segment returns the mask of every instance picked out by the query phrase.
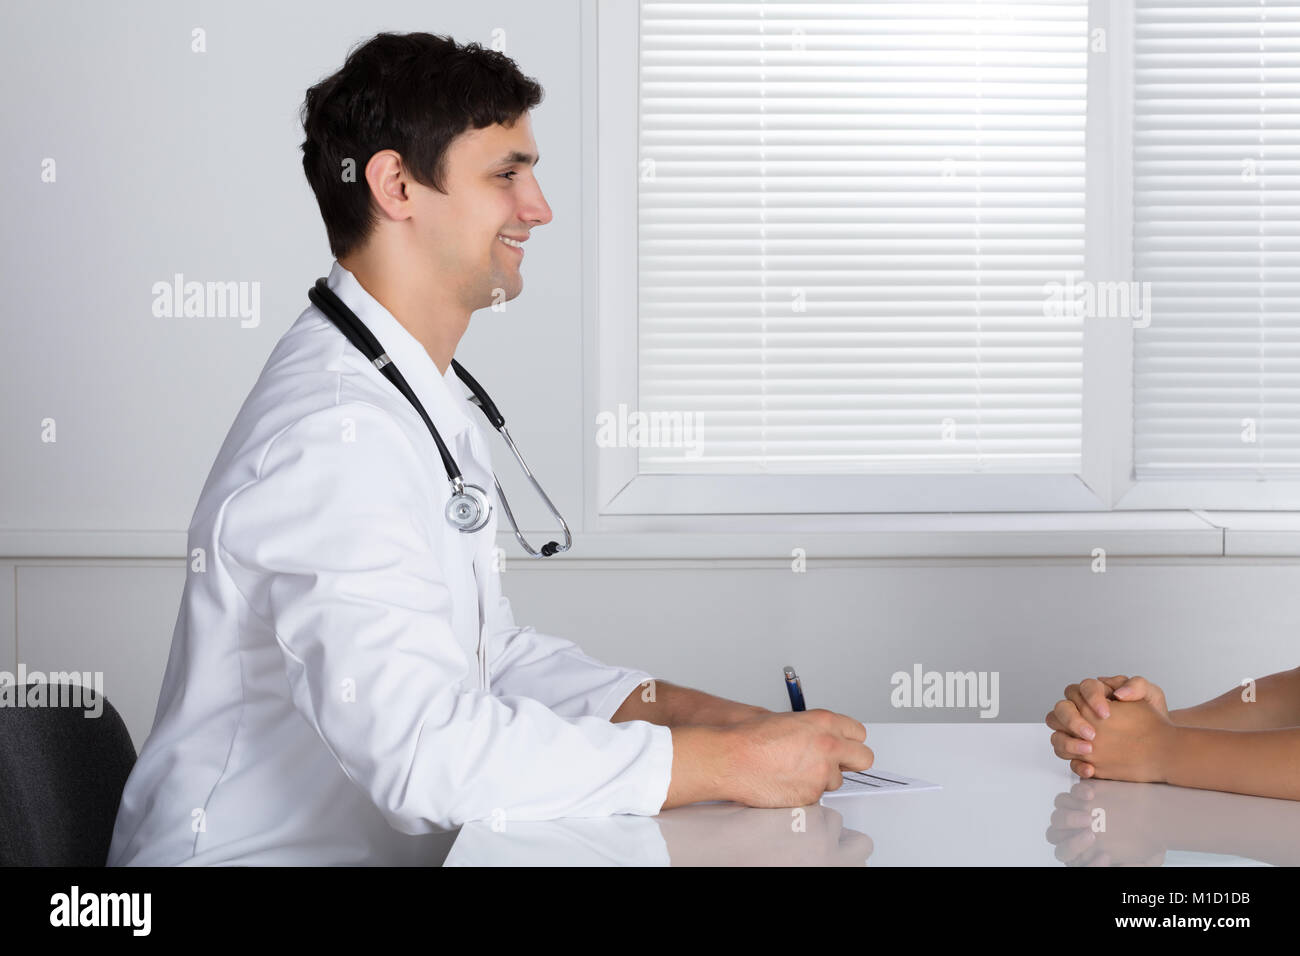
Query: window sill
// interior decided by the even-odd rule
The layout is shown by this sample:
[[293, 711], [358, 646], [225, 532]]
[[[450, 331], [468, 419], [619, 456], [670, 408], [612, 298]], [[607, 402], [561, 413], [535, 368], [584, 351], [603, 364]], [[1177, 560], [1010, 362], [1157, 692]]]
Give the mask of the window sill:
[[[604, 520], [607, 530], [574, 534], [574, 548], [546, 565], [583, 561], [697, 560], [792, 561], [800, 548], [808, 560], [1036, 558], [1069, 558], [1091, 561], [1098, 547], [1109, 557], [1300, 558], [1300, 512], [1149, 511], [1143, 512], [994, 513], [829, 515], [693, 516]], [[174, 532], [0, 530], [0, 559], [180, 560], [185, 555], [186, 533]], [[498, 533], [498, 544], [512, 562], [527, 561], [509, 529]], [[554, 528], [544, 527], [527, 533], [531, 541], [554, 538]]]
[[[957, 513], [949, 514], [712, 516], [636, 519], [637, 528], [627, 526], [631, 521], [604, 522], [618, 527], [595, 533], [575, 535], [573, 548], [561, 560], [742, 560], [792, 561], [800, 547], [809, 560], [1039, 558], [1093, 560], [1095, 549], [1104, 549], [1107, 558], [1250, 558], [1259, 557], [1300, 558], [1300, 512], [1232, 512], [1154, 511], [1146, 512]], [[499, 543], [509, 557], [518, 552], [512, 535], [502, 535]]]
[[1300, 512], [1209, 512], [1201, 511], [1196, 514], [1221, 529], [1224, 534], [1224, 553], [1231, 556], [1242, 555], [1266, 557], [1287, 557], [1300, 556]]

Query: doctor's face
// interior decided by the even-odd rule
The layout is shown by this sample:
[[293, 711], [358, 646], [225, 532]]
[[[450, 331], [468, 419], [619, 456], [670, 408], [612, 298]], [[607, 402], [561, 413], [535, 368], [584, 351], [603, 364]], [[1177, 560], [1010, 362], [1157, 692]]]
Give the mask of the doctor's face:
[[[428, 206], [425, 216], [417, 216], [421, 243], [433, 260], [440, 277], [452, 287], [467, 310], [472, 311], [518, 296], [523, 286], [521, 268], [526, 242], [533, 227], [550, 222], [552, 214], [532, 169], [539, 156], [527, 112], [511, 126], [495, 125], [463, 133], [450, 144], [445, 159], [444, 194], [432, 189], [419, 189], [420, 201]], [[503, 236], [521, 243], [517, 246], [503, 241]]]

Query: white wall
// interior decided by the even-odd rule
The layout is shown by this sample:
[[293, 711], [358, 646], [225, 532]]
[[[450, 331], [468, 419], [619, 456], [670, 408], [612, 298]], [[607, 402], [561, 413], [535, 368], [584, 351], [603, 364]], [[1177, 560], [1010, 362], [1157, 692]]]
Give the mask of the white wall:
[[[643, 562], [507, 563], [506, 584], [518, 621], [571, 638], [599, 658], [643, 667], [658, 676], [778, 709], [788, 707], [779, 673], [784, 664], [797, 666], [810, 704], [849, 713], [869, 722], [979, 720], [974, 710], [893, 709], [890, 676], [919, 662], [927, 669], [999, 671], [1000, 721], [1039, 721], [1071, 679], [1118, 671], [1146, 674], [1161, 683], [1176, 707], [1214, 696], [1240, 681], [1300, 664], [1295, 633], [1300, 614], [1300, 567], [1293, 562], [1204, 559], [1155, 563], [1116, 559], [1102, 575], [1078, 561], [840, 562], [794, 574], [786, 564]], [[138, 749], [150, 727], [184, 578], [182, 562], [19, 562], [0, 566], [0, 668], [103, 671], [107, 696], [123, 714]]]
[[[458, 354], [498, 399], [534, 468], [574, 528], [592, 542], [602, 533], [586, 517], [582, 301], [584, 254], [597, 239], [580, 231], [583, 190], [592, 184], [580, 151], [591, 104], [584, 99], [580, 2], [427, 3], [268, 5], [245, 0], [196, 8], [154, 0], [129, 7], [69, 2], [5, 9], [0, 64], [8, 108], [0, 160], [9, 212], [0, 225], [4, 275], [5, 374], [0, 379], [0, 667], [105, 671], [107, 694], [123, 713], [139, 748], [150, 725], [183, 583], [184, 530], [221, 439], [275, 341], [306, 306], [306, 288], [331, 265], [323, 227], [301, 170], [297, 111], [306, 88], [339, 65], [350, 45], [380, 30], [429, 30], [489, 44], [500, 27], [511, 55], [547, 89], [533, 123], [543, 160], [537, 171], [556, 218], [530, 243], [524, 294], [501, 313], [479, 312]], [[614, 559], [528, 563], [504, 537], [510, 559], [505, 582], [520, 621], [574, 638], [596, 656], [645, 667], [667, 678], [775, 707], [785, 706], [778, 670], [789, 662], [800, 670], [810, 702], [873, 720], [977, 719], [972, 712], [892, 710], [888, 675], [913, 667], [1000, 672], [1001, 720], [1040, 720], [1067, 680], [1106, 671], [1138, 671], [1162, 680], [1176, 704], [1204, 698], [1249, 677], [1295, 665], [1300, 566], [1288, 558], [1111, 558], [1106, 574], [1093, 574], [1088, 558], [815, 560], [799, 575], [783, 560], [632, 559], [610, 544], [598, 550]], [[179, 272], [189, 279], [260, 282], [262, 315], [256, 328], [241, 328], [238, 318], [155, 318], [151, 286]], [[531, 497], [515, 493], [527, 526], [547, 527]], [[522, 486], [500, 448], [497, 459], [508, 491]], [[194, 27], [206, 29], [207, 53], [190, 50]], [[46, 157], [57, 161], [57, 182], [40, 182]], [[40, 441], [46, 418], [57, 422], [57, 443]]]
[[[0, 48], [6, 95], [6, 149], [0, 151], [9, 214], [0, 229], [5, 275], [6, 372], [0, 414], [0, 447], [5, 448], [0, 529], [131, 531], [185, 529], [220, 441], [278, 337], [307, 306], [306, 291], [332, 264], [322, 222], [301, 166], [299, 108], [307, 88], [340, 66], [350, 46], [381, 30], [430, 30], [489, 45], [494, 28], [504, 28], [508, 52], [547, 89], [533, 122], [543, 162], [537, 169], [556, 217], [529, 246], [526, 294], [502, 312], [479, 312], [458, 354], [505, 408], [537, 471], [549, 477], [557, 504], [572, 514], [581, 510], [581, 433], [574, 418], [582, 388], [577, 272], [580, 244], [578, 6], [576, 2], [482, 4], [404, 2], [375, 5], [262, 4], [243, 0], [197, 8], [154, 0], [132, 3], [129, 18], [119, 5], [64, 2], [8, 8]], [[244, 329], [239, 318], [154, 318], [153, 285], [178, 273], [197, 281], [260, 282], [260, 323]], [[191, 30], [205, 28], [207, 53], [191, 53]], [[55, 419], [58, 442], [41, 443], [41, 421]], [[57, 182], [40, 181], [45, 158], [56, 161]]]

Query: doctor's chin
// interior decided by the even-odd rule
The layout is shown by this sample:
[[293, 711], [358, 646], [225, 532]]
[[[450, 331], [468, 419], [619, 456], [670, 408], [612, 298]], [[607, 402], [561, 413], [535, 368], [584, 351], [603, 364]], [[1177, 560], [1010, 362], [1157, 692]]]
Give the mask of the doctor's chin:
[[[109, 5], [8, 10], [12, 214], [5, 220], [10, 362], [0, 385], [0, 867], [27, 868], [41, 926], [168, 937], [191, 885], [125, 867], [890, 866], [905, 874], [872, 892], [1030, 918], [1060, 910], [1055, 883], [1019, 868], [1087, 868], [1069, 888], [1077, 928], [1245, 929], [1265, 922], [1273, 870], [1300, 862], [1300, 139], [1300, 0], [828, 3], [505, 0], [488, 11], [394, 1], [372, 12], [290, 4], [280, 19], [241, 8], [190, 12], [143, 0], [123, 19]], [[1165, 868], [1158, 886], [1125, 882], [1132, 866]], [[960, 872], [997, 866], [996, 883]]]

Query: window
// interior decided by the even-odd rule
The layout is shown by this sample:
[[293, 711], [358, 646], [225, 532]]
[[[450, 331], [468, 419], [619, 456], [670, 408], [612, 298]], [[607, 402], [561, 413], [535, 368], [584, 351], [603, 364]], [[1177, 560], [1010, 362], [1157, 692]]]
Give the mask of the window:
[[[618, 516], [1300, 507], [1300, 408], [1300, 138], [1300, 2], [1228, 0], [1218, 4], [1053, 0], [1037, 3], [640, 3], [599, 7], [598, 418], [619, 416], [619, 441], [597, 441], [597, 514]], [[645, 426], [628, 434], [629, 409]]]
[[1136, 21], [1134, 230], [1135, 278], [1150, 285], [1153, 322], [1135, 332], [1135, 462], [1137, 477], [1248, 479], [1300, 476], [1300, 4], [1258, 2], [1215, 5], [1139, 0]]
[[640, 27], [639, 409], [651, 416], [671, 411], [700, 424], [694, 444], [640, 449], [642, 472], [1077, 472], [1080, 465], [1081, 319], [1044, 314], [1044, 286], [1083, 269], [1086, 3], [932, 4], [703, 5], [644, 2]]

